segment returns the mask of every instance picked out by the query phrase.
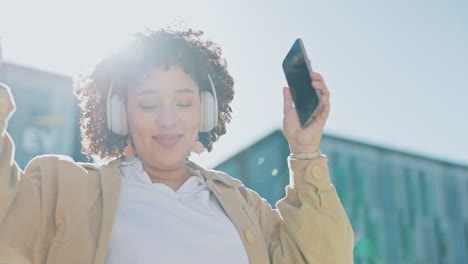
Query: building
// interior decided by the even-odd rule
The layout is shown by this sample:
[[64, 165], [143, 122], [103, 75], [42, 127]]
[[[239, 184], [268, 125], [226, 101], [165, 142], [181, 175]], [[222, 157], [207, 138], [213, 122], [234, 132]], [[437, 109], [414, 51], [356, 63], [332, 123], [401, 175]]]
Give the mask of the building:
[[72, 92], [72, 79], [67, 76], [60, 75], [9, 63], [3, 63], [0, 72], [0, 81], [10, 86], [17, 108], [16, 112], [9, 121], [8, 130], [15, 143], [15, 160], [23, 170], [29, 161], [37, 155], [46, 154], [62, 154], [72, 157], [77, 161], [85, 161], [85, 157], [80, 152], [79, 126], [78, 122], [79, 118], [77, 100]]
[[[460, 263], [468, 263], [468, 165], [457, 164], [330, 135], [323, 135], [320, 149], [328, 158], [332, 181], [349, 216], [357, 239], [355, 249], [355, 263]], [[242, 180], [247, 187], [255, 190], [273, 205], [285, 195], [285, 187], [289, 181], [287, 162], [289, 148], [282, 131], [278, 130], [220, 164], [216, 168]]]

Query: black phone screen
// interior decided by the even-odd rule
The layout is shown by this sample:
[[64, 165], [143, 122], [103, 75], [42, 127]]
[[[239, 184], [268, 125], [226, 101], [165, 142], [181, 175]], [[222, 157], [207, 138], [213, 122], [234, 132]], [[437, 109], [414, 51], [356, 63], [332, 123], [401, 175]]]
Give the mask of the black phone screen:
[[319, 99], [315, 90], [311, 84], [312, 80], [308, 69], [306, 56], [302, 50], [300, 40], [297, 39], [288, 53], [283, 62], [283, 68], [293, 99], [299, 118], [301, 125], [304, 126], [319, 104]]

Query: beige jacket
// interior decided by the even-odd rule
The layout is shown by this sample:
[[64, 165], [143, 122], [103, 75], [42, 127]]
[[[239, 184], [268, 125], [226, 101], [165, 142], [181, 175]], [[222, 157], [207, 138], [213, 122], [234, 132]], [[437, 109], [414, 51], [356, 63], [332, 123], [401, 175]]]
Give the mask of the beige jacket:
[[[78, 163], [64, 156], [51, 155], [35, 157], [27, 166], [23, 173], [14, 160], [14, 144], [10, 136], [6, 131], [7, 122], [14, 111], [14, 103], [9, 89], [0, 85], [0, 263], [12, 263], [85, 264], [89, 263], [100, 264], [104, 262], [112, 227], [120, 189], [121, 179], [119, 166], [122, 160], [117, 159], [106, 165], [100, 167], [87, 163]], [[247, 189], [246, 201], [235, 187], [243, 185], [240, 181], [222, 172], [205, 169], [191, 162], [187, 163], [191, 168], [200, 170], [211, 190], [215, 195], [238, 231], [247, 251], [250, 263], [258, 264], [269, 263], [353, 263], [353, 231], [347, 216], [340, 202], [334, 187], [330, 182], [326, 157], [322, 155], [314, 158], [293, 155], [288, 160], [290, 171], [290, 184], [286, 187], [287, 195], [276, 203], [278, 210], [273, 210], [269, 203], [252, 190]]]

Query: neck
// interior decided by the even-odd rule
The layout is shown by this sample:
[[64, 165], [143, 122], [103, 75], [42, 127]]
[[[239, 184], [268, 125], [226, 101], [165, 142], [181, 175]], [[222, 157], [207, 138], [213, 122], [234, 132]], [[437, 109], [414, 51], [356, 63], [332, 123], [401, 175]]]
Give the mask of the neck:
[[143, 168], [150, 178], [153, 183], [161, 183], [166, 185], [172, 189], [172, 190], [177, 191], [185, 182], [191, 175], [190, 171], [185, 164], [174, 169], [170, 169], [166, 170], [157, 168], [144, 162], [143, 163]]

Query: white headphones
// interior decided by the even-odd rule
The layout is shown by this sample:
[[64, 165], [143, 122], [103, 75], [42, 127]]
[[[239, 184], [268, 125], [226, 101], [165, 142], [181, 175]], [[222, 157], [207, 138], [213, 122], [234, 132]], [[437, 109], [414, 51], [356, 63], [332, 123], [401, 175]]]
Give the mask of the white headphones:
[[[109, 130], [116, 134], [124, 136], [128, 135], [129, 131], [127, 115], [125, 104], [120, 95], [113, 93], [114, 82], [112, 79], [107, 98], [107, 125]], [[199, 132], [209, 132], [217, 126], [218, 120], [218, 104], [215, 87], [209, 73], [208, 76], [208, 80], [209, 80], [212, 93], [204, 90], [201, 91], [200, 100], [200, 115]]]

